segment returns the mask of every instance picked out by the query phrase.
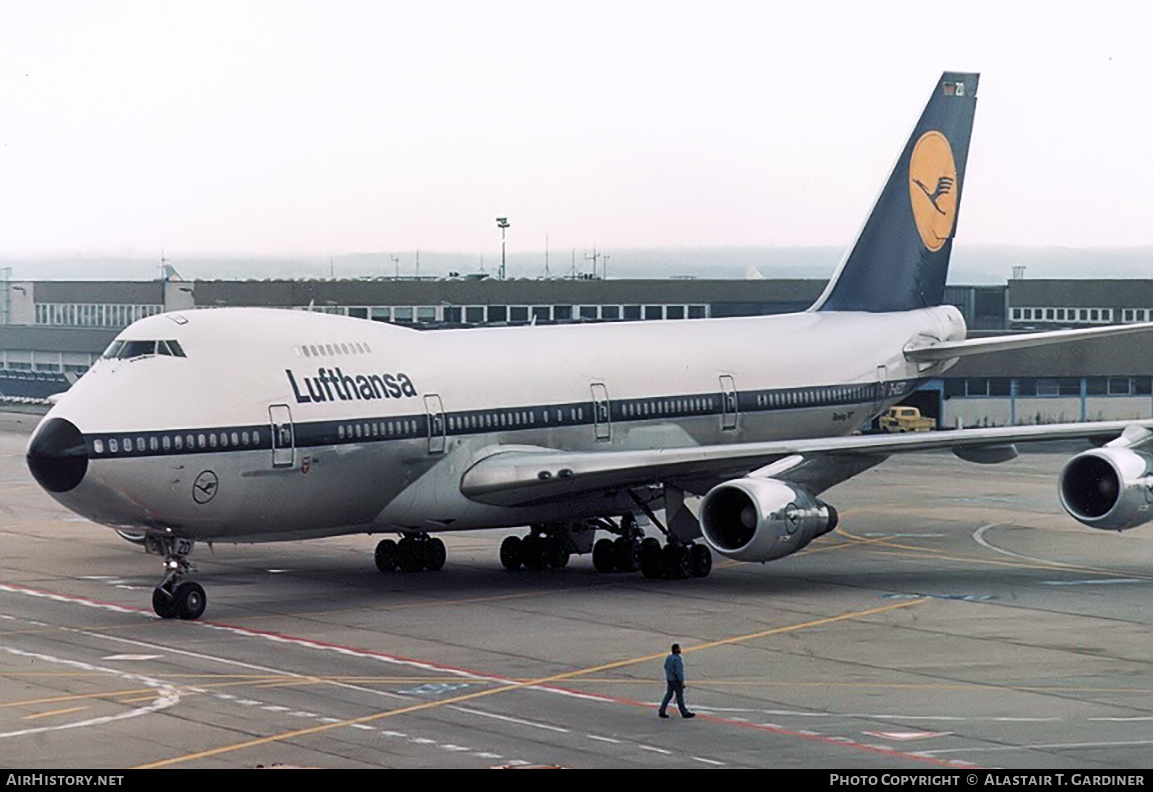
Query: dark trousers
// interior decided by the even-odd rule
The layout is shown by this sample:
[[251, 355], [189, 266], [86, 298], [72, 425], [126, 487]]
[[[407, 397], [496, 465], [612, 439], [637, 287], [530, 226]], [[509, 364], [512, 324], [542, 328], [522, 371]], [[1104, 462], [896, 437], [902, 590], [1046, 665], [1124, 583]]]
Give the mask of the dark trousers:
[[665, 713], [670, 702], [675, 695], [678, 708], [682, 716], [688, 712], [684, 698], [684, 683], [676, 681], [668, 680], [666, 693], [661, 703], [659, 713]]

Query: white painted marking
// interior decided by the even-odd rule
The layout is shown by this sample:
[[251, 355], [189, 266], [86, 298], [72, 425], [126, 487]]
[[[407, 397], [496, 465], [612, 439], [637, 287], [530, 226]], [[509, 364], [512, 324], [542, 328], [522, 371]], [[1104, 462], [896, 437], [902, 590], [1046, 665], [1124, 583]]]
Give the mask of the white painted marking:
[[695, 756], [691, 758], [696, 761], [704, 763], [715, 766], [724, 766], [723, 762], [702, 757]]
[[427, 738], [411, 737], [410, 742], [423, 745], [431, 745], [436, 744], [436, 740]]
[[258, 706], [263, 703], [260, 701], [248, 699], [237, 699], [236, 703], [246, 706]]
[[1087, 585], [1107, 585], [1120, 584], [1147, 583], [1148, 581], [1133, 579], [1111, 578], [1113, 579], [1091, 579], [1064, 581], [1041, 581], [1042, 585], [1064, 586]]
[[560, 727], [533, 721], [467, 708], [452, 705], [452, 709], [469, 714], [517, 724], [554, 732], [563, 733], [569, 733], [570, 730]]
[[389, 737], [404, 738], [409, 737], [406, 733], [397, 731], [385, 730], [381, 730], [379, 733], [383, 736]]
[[467, 752], [472, 750], [466, 747], [449, 744], [439, 746], [444, 750], [455, 752]]
[[985, 533], [993, 528], [1002, 526], [1007, 523], [1001, 522], [982, 526], [972, 533], [972, 538], [980, 545], [994, 552], [1011, 557], [1036, 563], [1057, 567], [1067, 567], [1073, 569], [1078, 568], [1073, 565], [1046, 559], [1028, 556], [999, 548], [989, 543], [984, 537]]
[[592, 740], [599, 741], [614, 744], [622, 744], [622, 741], [616, 739], [595, 735], [590, 734], [585, 736]]
[[151, 619], [152, 617], [137, 609], [127, 608], [106, 603], [98, 603], [83, 599], [22, 588], [4, 584], [0, 584], [0, 591], [39, 598], [67, 604], [76, 604], [97, 609], [107, 610], [120, 613], [133, 614]]
[[111, 655], [101, 658], [103, 661], [143, 661], [161, 659], [164, 655], [126, 654], [120, 654], [116, 655]]
[[659, 753], [665, 755], [671, 755], [671, 751], [653, 746], [638, 743], [636, 746], [642, 750]]
[[931, 757], [942, 754], [984, 752], [999, 752], [1019, 750], [1093, 748], [1127, 747], [1153, 745], [1153, 740], [1143, 740], [1139, 741], [1128, 741], [1085, 743], [1042, 744], [1007, 746], [994, 746], [935, 750], [920, 752]]
[[1022, 717], [997, 717], [991, 719], [996, 722], [1011, 722], [1032, 723], [1055, 722], [1060, 722], [1064, 719], [1060, 718]]
[[867, 731], [862, 733], [867, 735], [895, 741], [909, 741], [933, 738], [950, 735], [950, 732], [926, 732], [922, 731], [914, 732], [881, 732]]
[[4, 646], [0, 649], [12, 655], [70, 667], [92, 672], [105, 673], [121, 679], [144, 684], [157, 690], [159, 696], [146, 706], [133, 709], [123, 713], [50, 726], [0, 733], [0, 739], [102, 725], [164, 710], [176, 705], [180, 700], [179, 690], [174, 686], [164, 681], [83, 662], [60, 658], [40, 653], [27, 652], [19, 649]]
[[871, 532], [861, 534], [861, 536], [869, 538], [942, 538], [947, 534], [939, 533], [893, 533]]
[[351, 727], [359, 730], [366, 731], [377, 731], [374, 727], [364, 724], [358, 724], [351, 724]]
[[1142, 722], [1153, 721], [1153, 716], [1135, 716], [1131, 717], [1110, 717], [1088, 718], [1089, 721], [1116, 722]]
[[267, 711], [276, 713], [289, 711], [288, 707], [277, 705], [271, 705], [261, 708]]

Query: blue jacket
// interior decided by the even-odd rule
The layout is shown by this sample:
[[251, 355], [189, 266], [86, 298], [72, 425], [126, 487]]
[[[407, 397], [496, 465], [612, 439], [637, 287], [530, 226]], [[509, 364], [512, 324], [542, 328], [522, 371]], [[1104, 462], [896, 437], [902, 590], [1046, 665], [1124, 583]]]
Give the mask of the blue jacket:
[[679, 654], [670, 653], [665, 661], [664, 666], [666, 681], [683, 683], [685, 679], [683, 660]]

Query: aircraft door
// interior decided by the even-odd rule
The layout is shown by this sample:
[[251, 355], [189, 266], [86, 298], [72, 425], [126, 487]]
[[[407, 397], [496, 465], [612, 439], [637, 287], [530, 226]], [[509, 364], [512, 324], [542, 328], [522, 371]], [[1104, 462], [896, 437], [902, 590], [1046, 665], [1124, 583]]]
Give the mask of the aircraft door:
[[720, 375], [721, 398], [722, 402], [721, 426], [722, 430], [735, 430], [737, 426], [737, 395], [733, 375]]
[[606, 386], [602, 383], [592, 383], [591, 387], [593, 406], [595, 437], [596, 441], [609, 441], [611, 437], [610, 404]]
[[884, 408], [884, 404], [887, 388], [887, 369], [885, 365], [877, 365], [876, 370], [877, 381], [876, 385], [875, 402], [873, 407], [872, 416], [874, 417], [880, 414]]
[[445, 451], [446, 443], [446, 422], [442, 402], [438, 394], [429, 394], [424, 397], [427, 417], [429, 440], [429, 454], [440, 454]]
[[295, 435], [290, 410], [286, 404], [270, 405], [269, 410], [270, 424], [272, 439], [272, 467], [292, 467], [295, 463]]

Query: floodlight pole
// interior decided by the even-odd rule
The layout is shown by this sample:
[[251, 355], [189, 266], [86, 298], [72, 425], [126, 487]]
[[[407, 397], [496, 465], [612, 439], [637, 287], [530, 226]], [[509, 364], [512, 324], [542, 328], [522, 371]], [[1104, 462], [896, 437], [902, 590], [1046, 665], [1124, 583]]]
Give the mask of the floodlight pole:
[[498, 217], [496, 220], [498, 226], [501, 230], [501, 263], [499, 279], [503, 281], [506, 276], [506, 230], [510, 225], [506, 217]]

